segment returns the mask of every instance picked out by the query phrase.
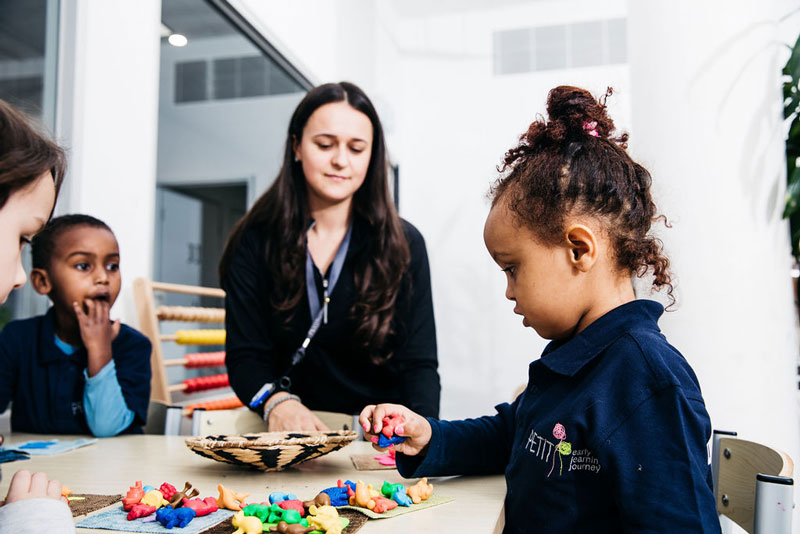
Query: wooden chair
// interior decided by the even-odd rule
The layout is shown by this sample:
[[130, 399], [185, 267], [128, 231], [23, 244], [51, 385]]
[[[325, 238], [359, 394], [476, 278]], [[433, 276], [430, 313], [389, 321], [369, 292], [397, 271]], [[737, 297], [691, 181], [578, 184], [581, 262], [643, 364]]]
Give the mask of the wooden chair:
[[751, 534], [790, 534], [793, 506], [793, 462], [787, 454], [765, 445], [736, 438], [736, 432], [719, 431], [715, 430], [713, 436], [712, 463], [712, 473], [718, 513], [734, 522]]

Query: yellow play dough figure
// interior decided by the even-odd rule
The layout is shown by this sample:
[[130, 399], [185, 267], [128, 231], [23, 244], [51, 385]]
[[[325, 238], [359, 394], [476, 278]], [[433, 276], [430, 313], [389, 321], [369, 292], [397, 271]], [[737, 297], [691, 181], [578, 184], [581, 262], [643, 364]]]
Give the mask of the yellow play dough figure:
[[217, 500], [219, 508], [224, 508], [235, 511], [241, 511], [241, 506], [240, 506], [249, 495], [249, 493], [240, 493], [229, 490], [220, 484], [218, 485], [219, 495]]
[[433, 485], [427, 483], [427, 478], [422, 478], [412, 487], [408, 488], [407, 493], [414, 504], [419, 504], [422, 500], [426, 500], [433, 494]]
[[245, 516], [243, 511], [239, 510], [231, 519], [232, 525], [238, 529], [232, 533], [235, 534], [261, 534], [263, 530], [263, 523], [257, 516]]
[[161, 491], [156, 489], [146, 492], [140, 503], [155, 507], [156, 508], [160, 508], [169, 504], [168, 500], [165, 500]]
[[314, 527], [315, 529], [323, 531], [327, 534], [341, 534], [342, 530], [341, 523], [338, 516], [334, 517], [327, 515], [311, 515], [311, 512], [306, 518], [310, 526]]

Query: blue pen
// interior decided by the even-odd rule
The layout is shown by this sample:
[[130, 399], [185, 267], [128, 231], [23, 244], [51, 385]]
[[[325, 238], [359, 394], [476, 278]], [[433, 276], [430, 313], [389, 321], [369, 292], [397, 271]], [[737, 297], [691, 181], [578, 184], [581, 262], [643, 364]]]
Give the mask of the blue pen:
[[267, 398], [271, 394], [274, 384], [275, 383], [265, 383], [252, 398], [249, 404], [250, 409], [255, 409], [259, 407]]

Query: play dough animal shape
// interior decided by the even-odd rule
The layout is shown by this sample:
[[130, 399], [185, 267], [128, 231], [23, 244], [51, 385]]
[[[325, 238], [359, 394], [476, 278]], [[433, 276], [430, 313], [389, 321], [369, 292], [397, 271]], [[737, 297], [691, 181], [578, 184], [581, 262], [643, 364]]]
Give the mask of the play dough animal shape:
[[372, 510], [375, 506], [375, 502], [372, 498], [370, 489], [363, 481], [359, 480], [356, 485], [355, 491], [350, 492], [349, 504], [352, 506], [358, 505]]
[[263, 530], [263, 523], [258, 517], [252, 516], [245, 516], [243, 511], [239, 510], [231, 519], [232, 525], [238, 529], [232, 533], [235, 534], [261, 534]]
[[219, 495], [217, 501], [219, 506], [234, 511], [240, 511], [245, 499], [249, 496], [249, 493], [238, 493], [226, 488], [220, 484], [218, 485]]
[[311, 526], [306, 527], [300, 524], [290, 524], [280, 520], [277, 524], [270, 527], [270, 531], [274, 532], [278, 532], [282, 534], [306, 534], [315, 530], [315, 527]]
[[217, 500], [212, 497], [207, 497], [202, 500], [198, 498], [192, 499], [183, 499], [183, 506], [192, 509], [196, 512], [197, 517], [205, 516], [218, 510]]
[[169, 504], [163, 497], [162, 491], [154, 489], [147, 492], [141, 500], [140, 503], [155, 507], [160, 508]]
[[140, 503], [136, 503], [131, 507], [127, 516], [127, 520], [131, 521], [135, 519], [148, 516], [156, 511], [156, 507], [145, 504]]
[[321, 492], [313, 500], [305, 501], [303, 502], [303, 506], [307, 508], [313, 505], [318, 506], [331, 505], [331, 501], [330, 497], [327, 493]]
[[190, 499], [199, 495], [199, 491], [196, 489], [192, 489], [192, 485], [187, 481], [185, 484], [184, 489], [178, 492], [176, 492], [170, 497], [166, 497], [170, 505], [173, 509], [180, 507], [182, 503], [184, 498]]
[[398, 506], [398, 503], [394, 500], [383, 497], [374, 497], [375, 503], [376, 503], [373, 509], [373, 512], [378, 513], [383, 513], [394, 508]]
[[136, 481], [135, 485], [130, 487], [126, 495], [122, 500], [123, 504], [123, 509], [126, 511], [130, 511], [130, 510], [134, 504], [140, 503], [144, 495], [144, 491], [142, 485], [142, 481]]
[[156, 513], [156, 518], [165, 528], [170, 529], [174, 527], [183, 528], [195, 518], [195, 511], [190, 508], [182, 508], [174, 509], [170, 507], [160, 508]]
[[427, 483], [427, 478], [424, 477], [418, 481], [415, 485], [407, 489], [407, 493], [414, 504], [419, 504], [422, 500], [426, 500], [433, 494], [433, 485]]
[[313, 515], [309, 514], [307, 518], [309, 525], [318, 530], [322, 530], [328, 534], [341, 534], [342, 530], [341, 523], [338, 517], [323, 516]]

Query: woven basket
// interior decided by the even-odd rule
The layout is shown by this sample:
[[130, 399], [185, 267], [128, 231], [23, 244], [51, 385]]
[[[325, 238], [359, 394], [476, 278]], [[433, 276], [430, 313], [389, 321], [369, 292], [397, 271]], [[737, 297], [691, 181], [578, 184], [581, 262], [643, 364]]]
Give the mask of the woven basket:
[[252, 433], [234, 436], [221, 435], [190, 438], [186, 440], [186, 445], [197, 454], [217, 461], [244, 466], [266, 471], [277, 471], [336, 450], [347, 445], [359, 436], [355, 431], [339, 431], [277, 432]]

